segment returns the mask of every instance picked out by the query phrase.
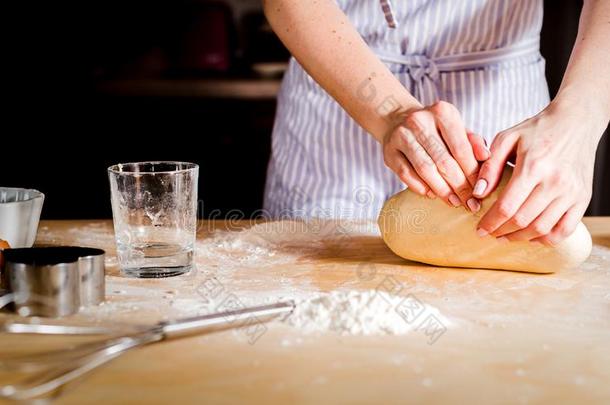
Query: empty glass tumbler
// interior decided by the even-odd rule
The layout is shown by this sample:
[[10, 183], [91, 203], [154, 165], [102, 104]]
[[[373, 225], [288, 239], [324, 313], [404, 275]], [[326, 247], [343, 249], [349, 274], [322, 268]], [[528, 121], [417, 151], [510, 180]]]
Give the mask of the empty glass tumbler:
[[193, 255], [197, 224], [197, 200], [198, 166], [192, 163], [176, 162], [142, 162], [113, 165], [108, 169], [111, 189], [111, 198], [118, 260], [123, 274], [133, 277], [152, 278], [176, 276], [190, 271], [193, 264]]

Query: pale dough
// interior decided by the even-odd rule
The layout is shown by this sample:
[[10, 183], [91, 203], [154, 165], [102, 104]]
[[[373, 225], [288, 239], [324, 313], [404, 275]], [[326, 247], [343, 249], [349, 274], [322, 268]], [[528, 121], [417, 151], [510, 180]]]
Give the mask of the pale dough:
[[544, 273], [551, 273], [576, 267], [587, 259], [591, 252], [592, 246], [591, 236], [583, 224], [579, 223], [574, 233], [556, 246], [550, 247], [539, 243], [499, 241], [491, 236], [480, 238], [476, 233], [477, 224], [484, 213], [488, 210], [508, 181], [512, 172], [508, 167], [496, 191], [483, 201], [481, 210], [475, 214], [461, 208], [452, 208], [438, 198], [433, 200], [418, 195], [412, 191], [406, 190], [395, 195], [386, 202], [380, 214], [378, 222], [384, 241], [392, 251], [403, 258], [439, 266], [494, 269]]

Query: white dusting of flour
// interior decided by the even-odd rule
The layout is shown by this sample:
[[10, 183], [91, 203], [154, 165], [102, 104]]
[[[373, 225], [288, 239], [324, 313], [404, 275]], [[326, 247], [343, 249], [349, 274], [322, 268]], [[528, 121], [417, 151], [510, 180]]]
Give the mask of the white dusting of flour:
[[[106, 278], [106, 302], [100, 306], [85, 308], [77, 317], [86, 322], [120, 324], [138, 323], [149, 324], [159, 321], [221, 312], [248, 306], [255, 306], [290, 300], [297, 304], [294, 311], [283, 323], [303, 333], [337, 333], [341, 335], [401, 335], [413, 330], [431, 315], [441, 317], [438, 310], [417, 300], [405, 301], [405, 297], [393, 295], [381, 290], [352, 290], [342, 289], [329, 292], [320, 292], [319, 287], [312, 283], [310, 259], [329, 249], [340, 250], [344, 240], [348, 242], [353, 235], [377, 236], [379, 232], [374, 222], [366, 221], [283, 221], [259, 223], [245, 228], [199, 230], [206, 236], [197, 240], [195, 247], [195, 269], [181, 277], [153, 280], [127, 279], [118, 274], [116, 256], [107, 254], [106, 265], [115, 269]], [[68, 243], [96, 246], [112, 251], [114, 244], [111, 224], [107, 223], [96, 223], [69, 229], [62, 232], [43, 227], [39, 233], [39, 240], [48, 243]], [[447, 327], [450, 323], [443, 318], [443, 326]]]
[[409, 326], [405, 321], [396, 311], [393, 297], [384, 292], [368, 291], [363, 292], [351, 291], [338, 291], [318, 296], [312, 299], [298, 302], [294, 312], [287, 319], [287, 323], [308, 333], [333, 331], [338, 333], [351, 335], [402, 334], [410, 330]]
[[294, 312], [285, 320], [288, 324], [306, 333], [319, 332], [333, 332], [345, 335], [398, 335], [407, 333], [421, 325], [418, 321], [433, 315], [440, 321], [443, 327], [449, 327], [449, 321], [440, 315], [437, 309], [428, 305], [384, 292], [375, 290], [360, 291], [346, 290], [322, 294], [310, 299], [298, 301]]

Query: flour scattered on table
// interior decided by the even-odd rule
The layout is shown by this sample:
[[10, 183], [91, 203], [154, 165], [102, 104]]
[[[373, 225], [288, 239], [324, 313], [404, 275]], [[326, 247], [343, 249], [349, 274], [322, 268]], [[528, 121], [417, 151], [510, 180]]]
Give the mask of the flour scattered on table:
[[230, 260], [236, 264], [258, 263], [265, 260], [272, 260], [277, 253], [270, 246], [259, 239], [245, 231], [236, 232], [232, 231], [222, 231], [216, 230], [209, 237], [196, 243], [196, 253], [198, 258], [211, 259], [217, 261], [220, 259]]
[[380, 235], [377, 226], [373, 221], [363, 221], [331, 220], [312, 219], [307, 221], [291, 220], [264, 222], [247, 228], [234, 230], [213, 230], [205, 239], [197, 241], [196, 250], [198, 258], [217, 261], [230, 261], [241, 266], [255, 265], [275, 263], [289, 263], [311, 254], [319, 253], [321, 249], [327, 249], [330, 245], [334, 246], [341, 242], [344, 238], [356, 235]]
[[[342, 335], [401, 335], [416, 329], [432, 315], [442, 320], [443, 328], [451, 324], [434, 308], [417, 301], [375, 290], [361, 291], [341, 290], [321, 294], [307, 273], [312, 270], [305, 265], [321, 254], [331, 256], [355, 236], [378, 236], [378, 229], [374, 221], [327, 221], [323, 220], [267, 222], [225, 230], [210, 229], [206, 236], [196, 242], [195, 269], [185, 276], [160, 280], [146, 280], [128, 279], [113, 274], [106, 277], [107, 301], [99, 307], [85, 309], [78, 315], [90, 322], [132, 323], [136, 312], [138, 323], [149, 324], [162, 320], [175, 319], [230, 310], [226, 305], [253, 306], [294, 299], [298, 306], [285, 323], [301, 333], [338, 333]], [[53, 242], [67, 239], [69, 243], [82, 243], [112, 249], [114, 242], [111, 225], [107, 223], [75, 227], [62, 232], [42, 228], [40, 235], [44, 241]], [[257, 278], [248, 277], [248, 269], [284, 265], [280, 271], [257, 273]], [[106, 265], [117, 267], [115, 255], [108, 255]], [[286, 339], [282, 345], [299, 344], [299, 340]]]
[[398, 335], [407, 333], [417, 328], [423, 320], [428, 319], [430, 315], [434, 315], [445, 328], [449, 327], [449, 321], [443, 317], [436, 308], [423, 304], [412, 297], [402, 297], [375, 290], [366, 291], [336, 291], [318, 296], [311, 299], [298, 301], [294, 312], [286, 319], [286, 323], [307, 333], [320, 332], [334, 332], [344, 335]]

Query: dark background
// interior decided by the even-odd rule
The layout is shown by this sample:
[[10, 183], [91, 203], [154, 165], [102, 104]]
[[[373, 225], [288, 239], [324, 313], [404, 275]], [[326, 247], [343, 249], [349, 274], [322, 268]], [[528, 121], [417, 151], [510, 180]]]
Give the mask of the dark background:
[[[176, 160], [197, 162], [200, 166], [200, 197], [204, 202], [204, 216], [239, 208], [247, 215], [261, 207], [264, 182], [275, 106], [274, 92], [281, 78], [258, 75], [253, 67], [256, 63], [286, 61], [289, 56], [265, 23], [258, 1], [236, 0], [225, 2], [162, 0], [90, 0], [81, 2], [26, 3], [12, 24], [7, 55], [9, 70], [5, 83], [6, 120], [0, 144], [0, 186], [37, 188], [47, 195], [42, 218], [107, 218], [111, 217], [106, 167], [117, 162], [152, 160]], [[541, 53], [547, 58], [547, 75], [552, 95], [557, 91], [576, 34], [581, 2], [574, 0], [547, 0]], [[603, 186], [610, 184], [610, 143], [604, 139], [598, 151], [594, 196], [588, 214], [610, 215], [610, 199]]]

